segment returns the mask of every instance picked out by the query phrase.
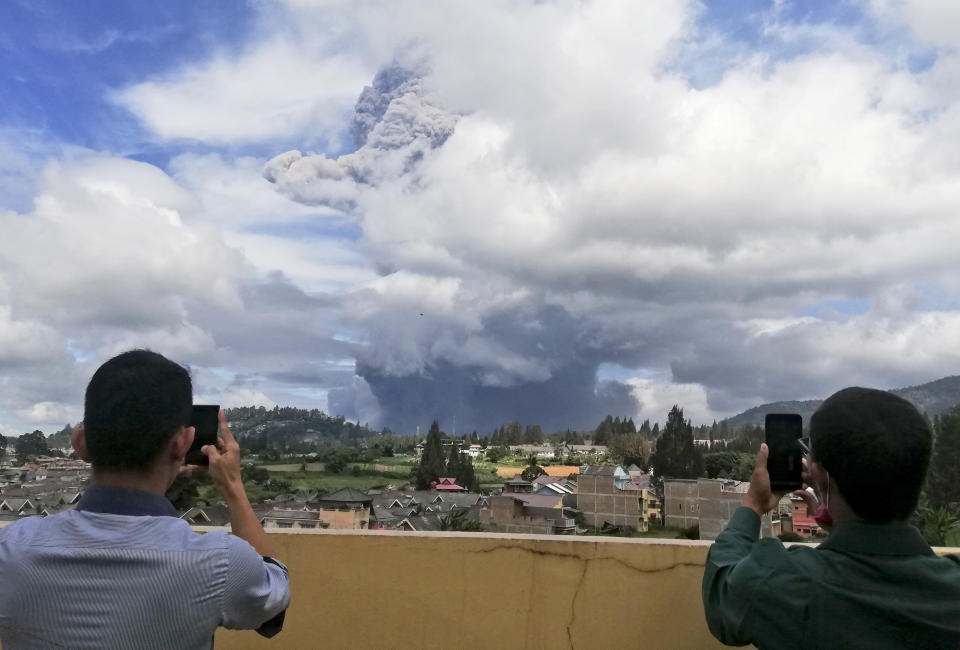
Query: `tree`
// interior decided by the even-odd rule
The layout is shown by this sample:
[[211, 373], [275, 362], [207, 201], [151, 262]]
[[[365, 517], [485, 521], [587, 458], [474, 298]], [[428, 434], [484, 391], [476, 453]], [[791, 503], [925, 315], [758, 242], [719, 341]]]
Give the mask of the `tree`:
[[509, 449], [502, 446], [498, 446], [494, 447], [489, 447], [485, 452], [487, 460], [495, 463], [510, 454]]
[[518, 422], [514, 421], [507, 424], [503, 430], [504, 444], [511, 445], [515, 445], [522, 444], [523, 438], [523, 430], [522, 425]]
[[536, 454], [531, 454], [528, 458], [528, 465], [521, 473], [521, 479], [528, 481], [532, 481], [542, 475], [546, 474], [545, 470], [537, 464], [537, 458]]
[[543, 432], [540, 425], [528, 425], [524, 432], [523, 438], [525, 444], [540, 444], [543, 440]]
[[932, 507], [923, 503], [918, 509], [914, 517], [914, 523], [921, 531], [926, 541], [932, 546], [944, 546], [948, 544], [948, 539], [953, 540], [954, 535], [960, 534], [960, 520], [948, 507]]
[[264, 468], [251, 464], [247, 464], [242, 467], [241, 474], [243, 483], [257, 483], [262, 484], [267, 482], [270, 478], [270, 472]]
[[420, 462], [415, 472], [415, 481], [417, 489], [428, 489], [432, 483], [436, 483], [446, 468], [442, 447], [442, 440], [438, 422], [434, 420], [428, 432]]
[[36, 430], [31, 433], [24, 434], [19, 437], [16, 444], [16, 456], [18, 465], [22, 465], [30, 459], [50, 454], [50, 450], [48, 446], [44, 435], [42, 431]]
[[462, 508], [455, 508], [445, 515], [439, 516], [439, 530], [444, 531], [483, 531], [484, 529], [480, 522], [468, 517], [469, 510]]
[[661, 480], [665, 477], [676, 478], [696, 478], [702, 475], [703, 469], [703, 460], [700, 452], [694, 443], [693, 430], [689, 421], [684, 418], [683, 411], [675, 404], [669, 413], [662, 435], [657, 439], [655, 451], [651, 459], [655, 476]]
[[595, 445], [606, 445], [608, 441], [614, 434], [613, 425], [613, 417], [608, 414], [595, 429], [592, 442]]
[[0, 435], [0, 457], [3, 457], [6, 452], [7, 447], [8, 443], [8, 439], [1, 434]]
[[461, 457], [461, 460], [458, 473], [454, 475], [456, 479], [457, 484], [463, 487], [469, 491], [475, 492], [479, 492], [479, 483], [476, 477], [471, 457]]
[[625, 433], [615, 437], [610, 444], [610, 453], [614, 459], [626, 466], [634, 464], [641, 468], [647, 468], [653, 449], [653, 444], [649, 439], [638, 433]]
[[546, 471], [538, 465], [533, 465], [525, 468], [521, 473], [521, 478], [526, 481], [533, 481], [540, 476], [545, 475]]
[[452, 444], [450, 447], [450, 451], [443, 476], [448, 477], [457, 477], [461, 472], [461, 467], [462, 463], [460, 450], [456, 444]]
[[950, 508], [955, 514], [960, 514], [960, 405], [935, 418], [934, 423], [935, 442], [925, 491], [931, 508]]
[[705, 473], [708, 478], [734, 479], [744, 481], [750, 480], [755, 464], [755, 456], [746, 453], [729, 451], [718, 452], [705, 454], [703, 457]]

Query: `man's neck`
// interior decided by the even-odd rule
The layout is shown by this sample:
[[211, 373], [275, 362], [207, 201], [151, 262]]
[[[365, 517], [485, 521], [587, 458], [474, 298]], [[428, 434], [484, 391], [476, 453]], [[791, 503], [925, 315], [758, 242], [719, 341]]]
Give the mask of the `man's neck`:
[[137, 473], [100, 470], [94, 469], [91, 479], [91, 485], [140, 490], [164, 496], [169, 486], [166, 477], [155, 471], [147, 473]]

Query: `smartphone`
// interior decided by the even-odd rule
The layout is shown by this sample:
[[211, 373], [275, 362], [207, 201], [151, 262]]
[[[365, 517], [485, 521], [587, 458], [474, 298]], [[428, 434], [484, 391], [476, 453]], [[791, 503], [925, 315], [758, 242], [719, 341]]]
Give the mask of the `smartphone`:
[[193, 405], [190, 426], [195, 427], [195, 433], [193, 443], [186, 456], [185, 464], [208, 466], [208, 458], [200, 451], [203, 446], [217, 443], [219, 426], [220, 405]]
[[767, 466], [772, 490], [776, 492], [783, 491], [793, 491], [802, 487], [802, 464], [803, 452], [798, 440], [802, 437], [802, 417], [798, 414], [767, 414], [765, 421], [765, 436], [769, 451]]

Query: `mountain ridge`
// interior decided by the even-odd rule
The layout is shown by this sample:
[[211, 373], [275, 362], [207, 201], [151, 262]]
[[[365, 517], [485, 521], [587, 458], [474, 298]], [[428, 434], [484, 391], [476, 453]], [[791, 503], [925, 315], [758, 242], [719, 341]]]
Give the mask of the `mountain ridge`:
[[[931, 418], [944, 412], [960, 403], [960, 375], [950, 375], [918, 385], [895, 389], [891, 389], [887, 391], [910, 401], [922, 413]], [[767, 403], [752, 407], [738, 414], [725, 419], [720, 422], [730, 428], [752, 425], [763, 426], [765, 416], [769, 413], [798, 413], [802, 416], [805, 426], [809, 421], [810, 417], [824, 400], [786, 400]]]

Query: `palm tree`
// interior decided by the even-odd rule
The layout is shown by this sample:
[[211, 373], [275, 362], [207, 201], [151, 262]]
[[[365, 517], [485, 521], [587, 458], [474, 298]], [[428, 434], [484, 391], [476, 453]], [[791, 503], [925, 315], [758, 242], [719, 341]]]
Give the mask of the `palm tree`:
[[463, 508], [453, 508], [447, 515], [439, 517], [439, 531], [479, 532], [484, 530], [479, 521], [473, 520], [467, 518], [468, 510]]

